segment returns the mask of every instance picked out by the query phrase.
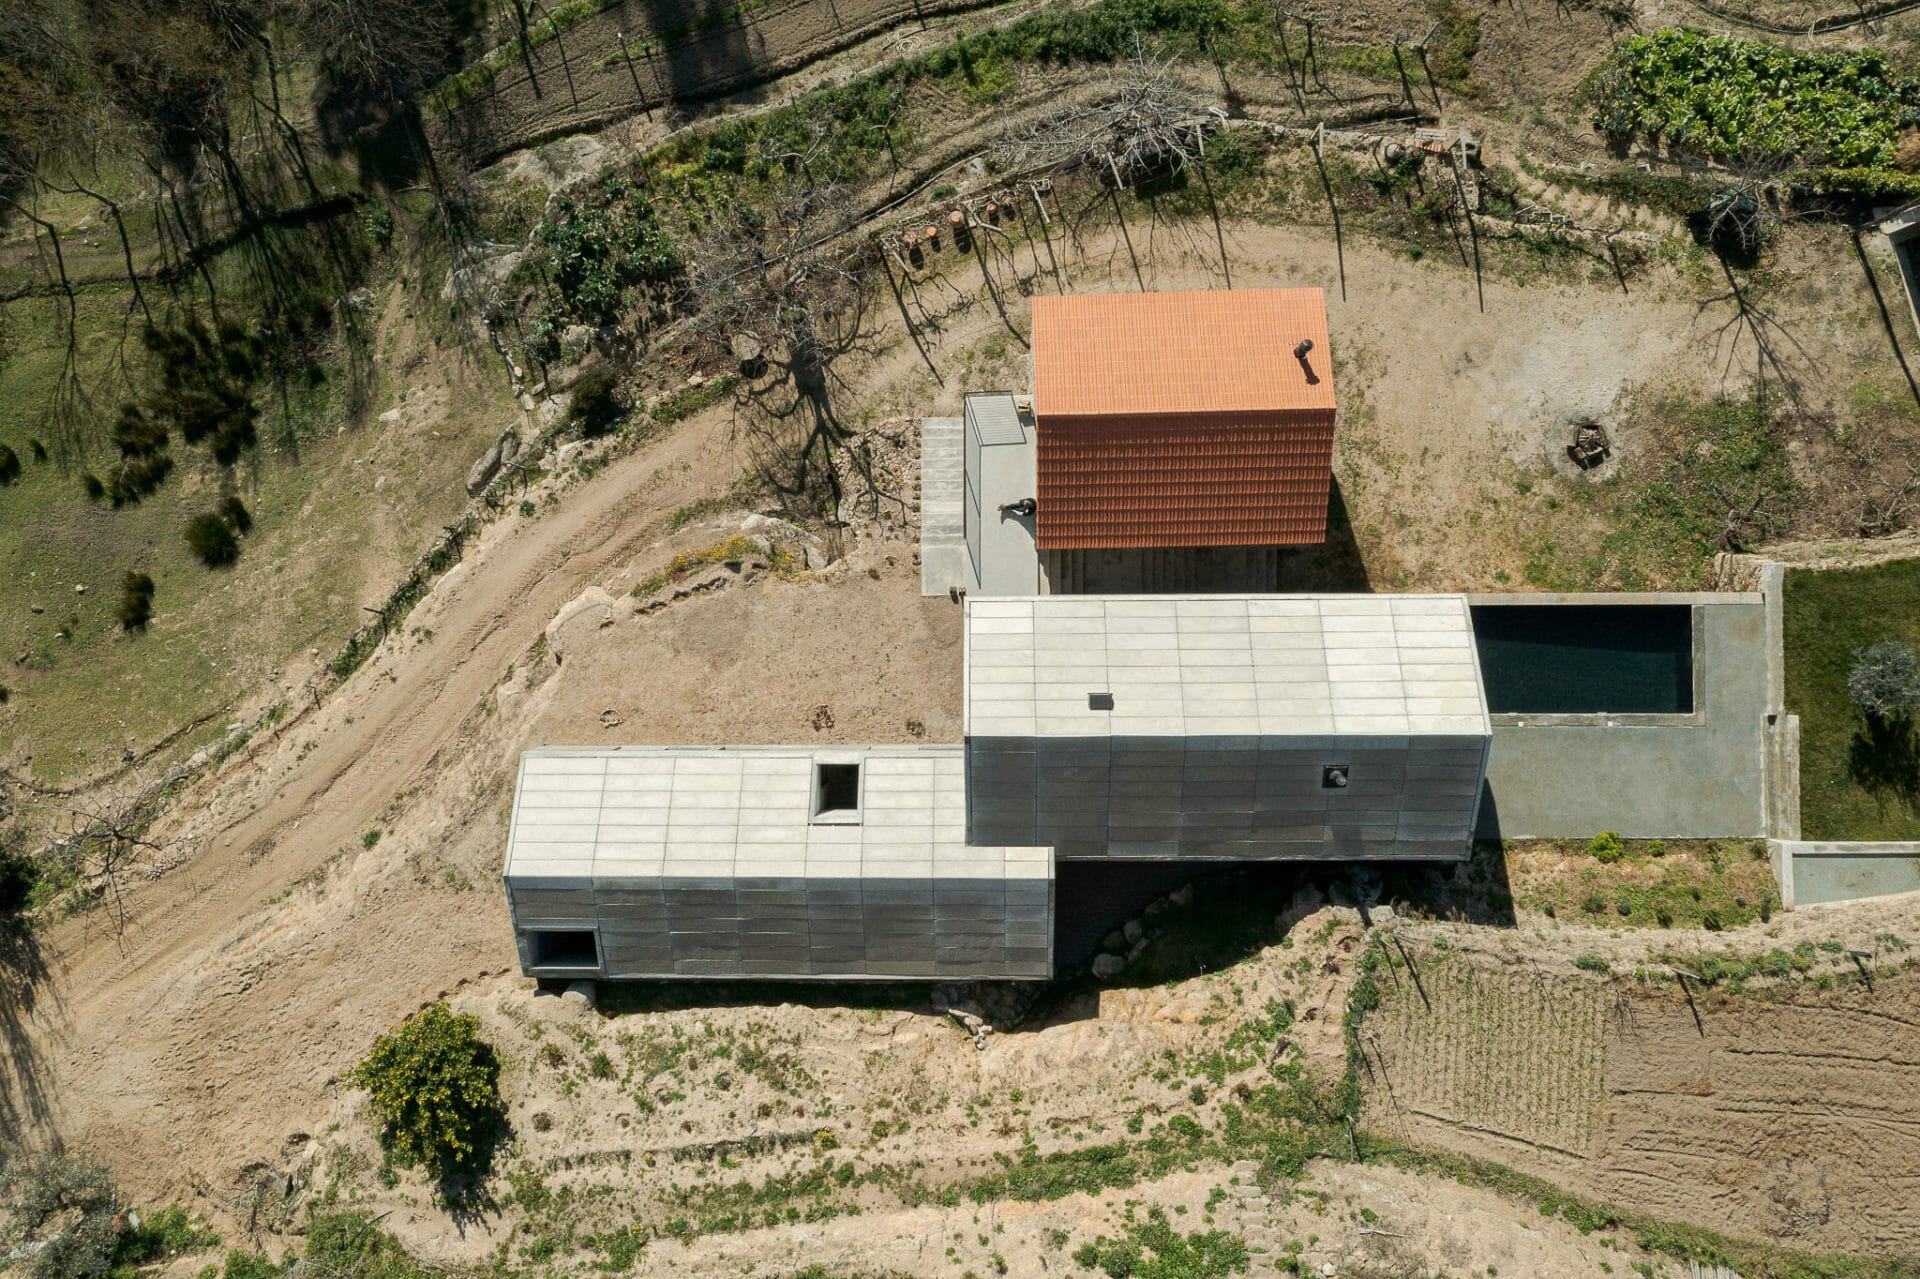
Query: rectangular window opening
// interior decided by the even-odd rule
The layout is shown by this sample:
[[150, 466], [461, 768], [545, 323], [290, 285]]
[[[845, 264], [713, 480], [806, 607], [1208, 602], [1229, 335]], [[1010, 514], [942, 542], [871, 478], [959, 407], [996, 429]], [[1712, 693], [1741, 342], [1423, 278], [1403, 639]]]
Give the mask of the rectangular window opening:
[[596, 934], [590, 930], [543, 930], [530, 933], [531, 966], [537, 968], [599, 968]]
[[823, 763], [815, 763], [814, 814], [815, 821], [857, 822], [860, 809], [860, 765], [856, 763]]

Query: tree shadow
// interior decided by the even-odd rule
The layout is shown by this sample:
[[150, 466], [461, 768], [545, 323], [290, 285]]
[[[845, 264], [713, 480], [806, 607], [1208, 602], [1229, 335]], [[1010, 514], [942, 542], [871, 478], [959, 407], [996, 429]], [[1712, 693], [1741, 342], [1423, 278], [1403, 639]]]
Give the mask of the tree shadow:
[[51, 972], [43, 942], [24, 913], [37, 878], [36, 867], [29, 857], [0, 848], [0, 1053], [0, 1151], [24, 1148], [30, 1134], [48, 1129], [52, 1115], [51, 1099], [45, 1087], [46, 1063], [29, 1028]]
[[1848, 771], [1852, 781], [1884, 804], [1892, 799], [1912, 809], [1920, 801], [1920, 741], [1916, 737], [1912, 720], [1904, 716], [1887, 718], [1868, 714], [1863, 727], [1856, 731], [1849, 746]]
[[53, 1115], [52, 1100], [46, 1084], [47, 1064], [30, 1028], [51, 972], [44, 944], [25, 919], [13, 914], [0, 902], [0, 1050], [5, 1056], [0, 1062], [0, 1149], [25, 1149], [30, 1134], [47, 1131]]

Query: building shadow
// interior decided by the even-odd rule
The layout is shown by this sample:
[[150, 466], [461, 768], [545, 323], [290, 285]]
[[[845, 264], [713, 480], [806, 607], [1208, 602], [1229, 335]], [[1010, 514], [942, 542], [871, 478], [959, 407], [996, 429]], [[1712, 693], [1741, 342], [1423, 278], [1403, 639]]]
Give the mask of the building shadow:
[[1275, 590], [1287, 592], [1362, 593], [1371, 591], [1372, 587], [1339, 480], [1334, 476], [1330, 485], [1326, 540], [1318, 545], [1283, 549], [1280, 553]]
[[1474, 842], [1469, 859], [1464, 862], [1383, 863], [1380, 900], [1394, 909], [1395, 913], [1413, 918], [1509, 927], [1516, 925], [1514, 902], [1503, 843], [1483, 838]]
[[[774, 1007], [785, 1003], [818, 1010], [859, 1009], [928, 1013], [935, 983], [925, 981], [771, 980], [714, 979], [710, 980], [624, 981], [597, 982], [597, 1008], [607, 1017], [722, 1008]], [[566, 981], [542, 981], [542, 989], [562, 989]]]
[[1856, 731], [1849, 745], [1848, 768], [1852, 781], [1884, 804], [1893, 799], [1910, 809], [1920, 802], [1920, 747], [1912, 720], [1904, 716], [1891, 718], [1868, 716], [1863, 727]]

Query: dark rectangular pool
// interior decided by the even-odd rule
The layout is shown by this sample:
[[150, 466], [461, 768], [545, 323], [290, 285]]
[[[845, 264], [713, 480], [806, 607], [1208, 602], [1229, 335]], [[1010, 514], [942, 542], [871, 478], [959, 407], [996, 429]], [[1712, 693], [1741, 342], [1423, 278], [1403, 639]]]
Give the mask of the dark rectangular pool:
[[1601, 605], [1543, 604], [1474, 604], [1471, 613], [1489, 712], [1496, 714], [1687, 713], [1693, 712], [1692, 607], [1685, 604]]

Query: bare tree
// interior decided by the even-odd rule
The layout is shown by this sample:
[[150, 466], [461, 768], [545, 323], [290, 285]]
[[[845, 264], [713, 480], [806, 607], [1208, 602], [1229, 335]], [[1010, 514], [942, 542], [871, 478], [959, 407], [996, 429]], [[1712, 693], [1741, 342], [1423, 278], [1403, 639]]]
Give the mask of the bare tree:
[[120, 784], [69, 792], [44, 787], [16, 775], [0, 775], [17, 804], [13, 812], [15, 840], [24, 843], [30, 831], [40, 847], [35, 859], [71, 878], [79, 898], [102, 906], [116, 936], [124, 931], [126, 920], [125, 889], [136, 880], [157, 878], [175, 864], [181, 852], [175, 842], [152, 834], [151, 826], [160, 809], [160, 787]]
[[862, 344], [875, 265], [870, 246], [849, 236], [860, 220], [851, 192], [842, 185], [788, 182], [758, 204], [736, 206], [719, 217], [693, 257], [690, 285], [696, 309], [690, 328], [694, 337], [714, 350], [731, 352], [737, 339], [751, 339], [765, 355], [772, 375], [749, 384], [740, 401], [746, 434], [764, 479], [783, 500], [807, 513], [831, 515], [840, 502], [841, 486], [833, 454], [849, 434], [838, 419], [833, 399], [843, 384], [834, 364]]
[[1176, 59], [1171, 55], [1151, 56], [1139, 45], [1133, 57], [1109, 70], [1107, 90], [1092, 104], [1069, 107], [1009, 133], [994, 144], [994, 153], [1014, 170], [1094, 164], [1110, 166], [1118, 183], [1123, 171], [1184, 171], [1204, 158], [1204, 136], [1218, 126], [1220, 119], [1203, 99], [1173, 72]]

